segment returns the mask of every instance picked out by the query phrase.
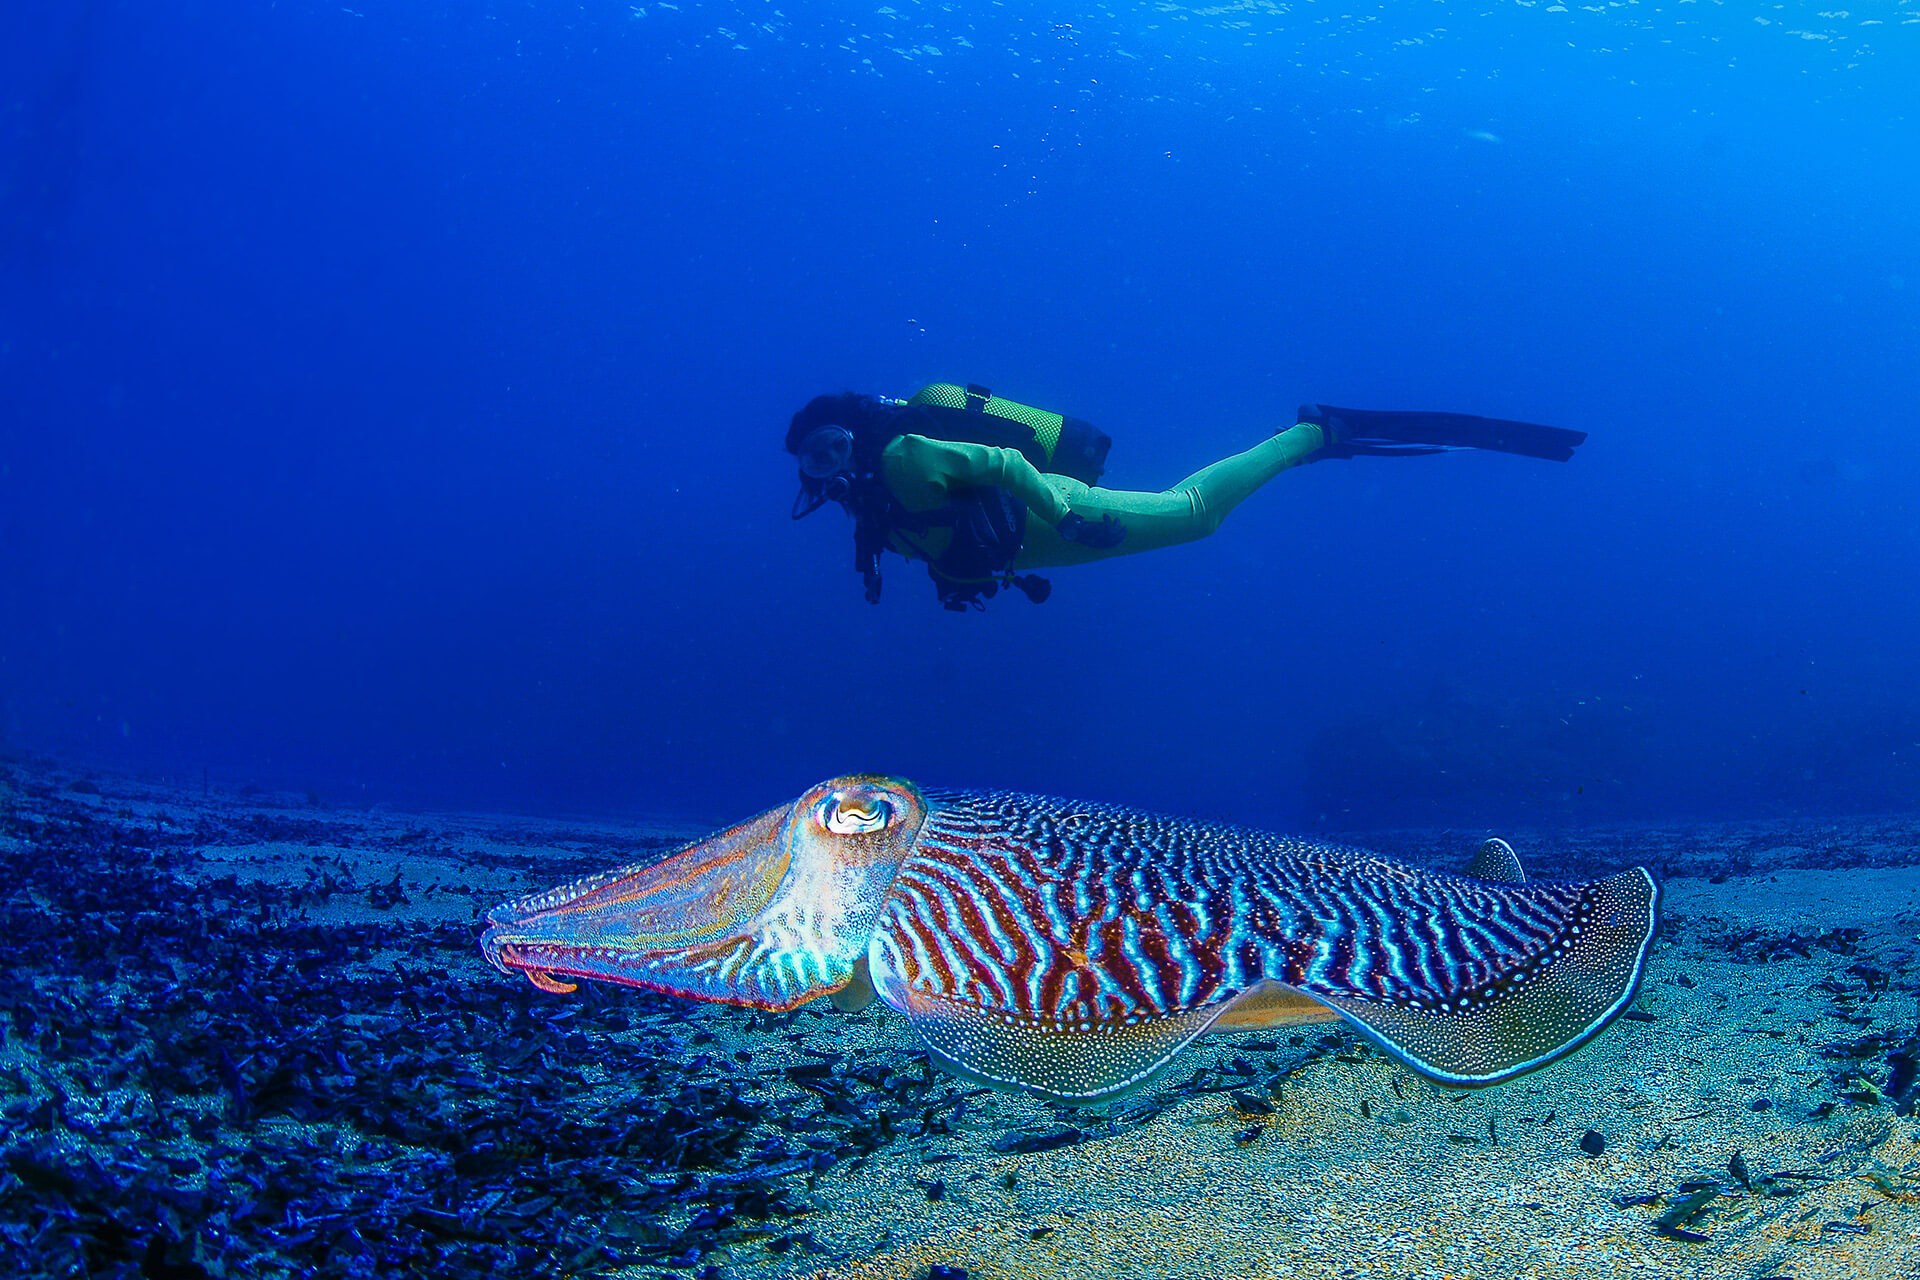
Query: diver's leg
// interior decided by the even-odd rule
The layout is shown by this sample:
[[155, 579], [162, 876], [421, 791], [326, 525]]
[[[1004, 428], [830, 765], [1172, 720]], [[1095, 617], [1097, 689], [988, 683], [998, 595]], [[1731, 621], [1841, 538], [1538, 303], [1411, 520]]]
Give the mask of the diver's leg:
[[1281, 432], [1249, 450], [1210, 465], [1173, 488], [1172, 492], [1191, 492], [1195, 497], [1194, 505], [1204, 527], [1190, 536], [1198, 537], [1212, 532], [1239, 503], [1281, 472], [1308, 461], [1321, 450], [1323, 439], [1321, 428], [1313, 423], [1300, 423]]
[[1311, 459], [1321, 449], [1321, 430], [1313, 424], [1300, 424], [1284, 430], [1253, 448], [1212, 464], [1167, 491], [1151, 493], [1090, 488], [1064, 477], [1048, 476], [1048, 481], [1067, 499], [1074, 514], [1094, 523], [1109, 515], [1126, 527], [1126, 538], [1118, 546], [1097, 548], [1065, 541], [1055, 530], [1031, 519], [1015, 568], [1040, 568], [1073, 564], [1169, 546], [1201, 538], [1213, 532], [1237, 504], [1281, 472]]

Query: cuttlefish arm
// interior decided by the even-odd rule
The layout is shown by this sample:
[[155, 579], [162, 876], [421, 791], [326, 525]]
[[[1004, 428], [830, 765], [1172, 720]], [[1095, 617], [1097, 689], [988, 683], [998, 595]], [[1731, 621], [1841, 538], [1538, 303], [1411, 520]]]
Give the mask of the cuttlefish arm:
[[925, 792], [901, 780], [863, 774], [823, 783], [800, 798], [645, 867], [627, 868], [496, 908], [481, 942], [489, 961], [555, 991], [579, 976], [763, 1009], [789, 1009], [825, 994], [846, 1010], [877, 998], [906, 1015], [937, 1062], [962, 1076], [1067, 1102], [1100, 1102], [1150, 1080], [1199, 1034], [1344, 1018], [1391, 1055], [1442, 1085], [1493, 1085], [1562, 1058], [1592, 1038], [1632, 1001], [1655, 929], [1659, 889], [1644, 868], [1585, 883], [1528, 881], [1505, 842], [1488, 841], [1463, 877], [1427, 871], [1361, 852], [1123, 809], [1008, 793]]

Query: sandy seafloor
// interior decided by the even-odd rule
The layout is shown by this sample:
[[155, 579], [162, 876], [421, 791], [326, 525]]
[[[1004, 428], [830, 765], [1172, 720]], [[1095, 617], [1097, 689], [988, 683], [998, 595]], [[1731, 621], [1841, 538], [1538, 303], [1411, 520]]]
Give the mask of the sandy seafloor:
[[1645, 862], [1665, 884], [1664, 923], [1635, 1012], [1567, 1061], [1509, 1085], [1473, 1093], [1443, 1092], [1331, 1026], [1214, 1039], [1182, 1059], [1156, 1090], [1096, 1114], [983, 1091], [929, 1070], [898, 1014], [805, 1009], [777, 1017], [596, 986], [559, 998], [488, 968], [474, 945], [486, 907], [589, 871], [651, 858], [698, 832], [656, 824], [346, 810], [306, 797], [173, 785], [17, 760], [0, 765], [0, 949], [9, 979], [0, 1019], [0, 1274], [105, 1276], [536, 1275], [895, 1278], [958, 1267], [971, 1277], [1671, 1276], [1920, 1277], [1920, 1122], [1900, 1063], [1920, 1053], [1920, 818], [1809, 820], [1585, 829], [1394, 832], [1353, 843], [1454, 867], [1489, 833], [1508, 836], [1533, 875], [1585, 875]]

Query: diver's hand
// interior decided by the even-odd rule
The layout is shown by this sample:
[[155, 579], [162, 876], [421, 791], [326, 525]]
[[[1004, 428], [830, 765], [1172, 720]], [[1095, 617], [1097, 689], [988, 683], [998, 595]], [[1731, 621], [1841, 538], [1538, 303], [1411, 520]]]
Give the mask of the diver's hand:
[[1111, 548], [1120, 545], [1125, 539], [1127, 531], [1111, 514], [1103, 515], [1098, 522], [1091, 522], [1076, 514], [1070, 513], [1056, 525], [1057, 532], [1064, 540], [1097, 549]]

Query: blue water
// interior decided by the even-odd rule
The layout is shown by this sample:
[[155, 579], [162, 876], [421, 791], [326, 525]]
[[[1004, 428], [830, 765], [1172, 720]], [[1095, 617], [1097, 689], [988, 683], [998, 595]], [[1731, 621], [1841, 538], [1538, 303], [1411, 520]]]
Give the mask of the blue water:
[[[1920, 5], [1744, 5], [1320, 4], [1210, 10], [1025, 4], [211, 4], [72, 3], [7, 16], [0, 50], [0, 749], [189, 778], [313, 788], [322, 798], [732, 819], [856, 768], [957, 785], [1013, 785], [1295, 829], [1909, 809], [1920, 783], [1915, 404], [1920, 402]], [[795, 525], [785, 420], [813, 394], [850, 389], [899, 395], [951, 379], [1096, 421], [1116, 437], [1107, 483], [1154, 490], [1267, 435], [1301, 401], [1473, 411], [1590, 431], [1567, 465], [1483, 454], [1323, 463], [1280, 477], [1207, 542], [1054, 574], [1054, 599], [948, 615], [918, 567], [892, 559], [881, 605], [862, 602], [845, 518], [830, 509]]]

